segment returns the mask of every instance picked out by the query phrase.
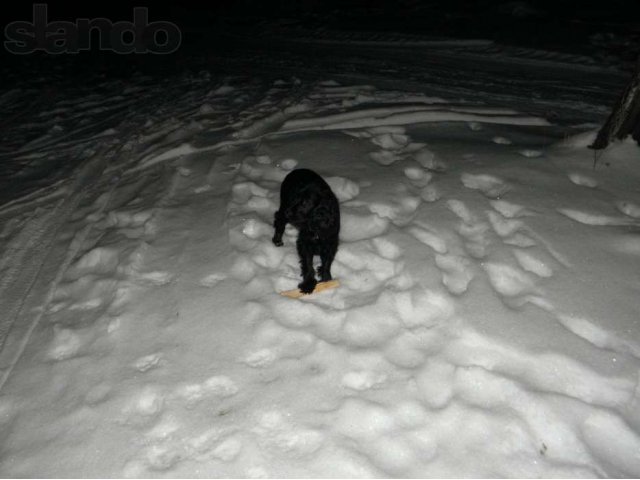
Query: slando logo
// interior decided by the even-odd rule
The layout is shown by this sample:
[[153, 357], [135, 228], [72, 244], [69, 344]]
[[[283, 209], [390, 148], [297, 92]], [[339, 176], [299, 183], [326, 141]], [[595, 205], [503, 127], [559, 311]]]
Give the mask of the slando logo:
[[91, 49], [91, 37], [93, 31], [97, 31], [99, 36], [99, 49], [112, 51], [121, 54], [137, 53], [168, 54], [175, 52], [180, 46], [182, 37], [180, 29], [173, 23], [165, 21], [148, 22], [148, 8], [136, 6], [133, 10], [133, 22], [121, 21], [113, 22], [106, 18], [97, 18], [93, 19], [79, 18], [75, 23], [67, 21], [56, 21], [48, 22], [47, 12], [48, 4], [33, 4], [33, 22], [15, 21], [7, 24], [4, 31], [6, 40], [4, 43], [5, 49], [11, 53], [21, 55], [33, 53], [38, 50], [53, 54], [69, 53], [74, 54]]

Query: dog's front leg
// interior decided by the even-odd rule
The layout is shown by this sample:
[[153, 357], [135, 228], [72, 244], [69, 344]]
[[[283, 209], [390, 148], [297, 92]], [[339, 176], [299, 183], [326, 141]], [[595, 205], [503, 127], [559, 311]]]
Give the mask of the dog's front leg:
[[282, 238], [285, 228], [287, 221], [285, 215], [279, 209], [274, 216], [274, 224], [275, 232], [272, 241], [276, 246], [282, 246], [283, 244]]
[[303, 281], [298, 286], [301, 292], [307, 294], [312, 293], [316, 286], [317, 282], [313, 266], [313, 251], [306, 242], [302, 241], [298, 238], [296, 245], [297, 245], [297, 249], [300, 260], [301, 270]]

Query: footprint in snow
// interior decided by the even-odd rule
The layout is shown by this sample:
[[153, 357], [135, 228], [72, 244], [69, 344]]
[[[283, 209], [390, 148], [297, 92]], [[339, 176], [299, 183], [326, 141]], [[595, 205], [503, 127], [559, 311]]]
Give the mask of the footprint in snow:
[[405, 176], [410, 180], [413, 185], [419, 187], [423, 187], [427, 185], [431, 180], [433, 176], [431, 173], [427, 172], [420, 168], [416, 167], [408, 167], [404, 169]]
[[502, 297], [506, 299], [528, 295], [535, 293], [535, 286], [531, 277], [523, 271], [507, 264], [497, 263], [485, 263], [483, 266], [489, 278], [490, 283], [494, 290]]
[[364, 370], [360, 371], [350, 371], [343, 376], [341, 382], [343, 386], [349, 389], [357, 391], [362, 391], [372, 389], [385, 383], [387, 379], [387, 375], [386, 374], [369, 370]]
[[392, 164], [401, 159], [401, 156], [392, 151], [382, 150], [383, 151], [373, 152], [369, 153], [370, 158], [377, 163], [383, 166], [387, 166]]
[[159, 352], [145, 356], [141, 357], [135, 361], [134, 366], [135, 369], [141, 372], [145, 372], [152, 369], [157, 367], [161, 360], [162, 356]]
[[221, 282], [226, 279], [226, 275], [222, 273], [217, 272], [208, 275], [202, 278], [199, 282], [201, 286], [210, 288], [215, 286]]
[[360, 192], [360, 186], [356, 183], [346, 178], [333, 176], [335, 177], [329, 177], [325, 179], [336, 196], [339, 202], [343, 203], [351, 200], [358, 196]]
[[524, 227], [524, 223], [519, 220], [505, 218], [500, 214], [494, 211], [488, 211], [487, 214], [491, 225], [496, 234], [502, 238], [511, 237]]
[[618, 201], [615, 205], [618, 210], [622, 213], [628, 216], [636, 219], [640, 219], [640, 205], [629, 201]]
[[127, 404], [123, 409], [124, 419], [124, 423], [136, 426], [147, 426], [151, 423], [157, 420], [164, 409], [165, 405], [165, 396], [158, 387], [149, 385], [142, 388], [130, 398]]
[[141, 274], [137, 274], [135, 281], [139, 283], [156, 286], [160, 286], [165, 285], [171, 282], [174, 276], [168, 272], [156, 271]]
[[389, 150], [394, 151], [399, 150], [405, 147], [409, 144], [410, 139], [407, 135], [398, 133], [384, 133], [374, 137], [371, 141], [376, 145], [380, 147], [384, 150]]
[[53, 360], [60, 361], [71, 358], [77, 355], [83, 344], [81, 337], [77, 332], [71, 329], [63, 328], [56, 325], [54, 327], [54, 337], [48, 350], [48, 357]]
[[441, 198], [441, 194], [440, 190], [435, 184], [430, 184], [424, 187], [423, 187], [420, 193], [420, 197], [425, 201], [430, 203], [435, 202]]
[[419, 226], [413, 226], [406, 229], [407, 233], [411, 234], [415, 239], [434, 250], [436, 252], [440, 254], [447, 253], [448, 247], [445, 239], [438, 234], [430, 230], [430, 229]]
[[553, 271], [546, 261], [543, 260], [528, 250], [514, 249], [513, 253], [518, 263], [522, 269], [528, 272], [533, 273], [539, 277], [548, 278], [553, 275]]
[[469, 284], [474, 277], [471, 267], [471, 262], [467, 257], [450, 254], [448, 255], [436, 255], [435, 260], [436, 265], [440, 271], [442, 276], [442, 282], [450, 293], [454, 295], [460, 295], [467, 291]]
[[390, 220], [375, 213], [370, 214], [341, 212], [341, 220], [340, 241], [353, 242], [361, 240], [370, 239], [381, 235], [386, 232], [390, 224]]
[[294, 159], [285, 159], [279, 163], [280, 168], [281, 168], [286, 171], [288, 171], [292, 170], [298, 165], [298, 161]]
[[389, 219], [395, 226], [403, 226], [408, 224], [412, 221], [421, 202], [421, 197], [406, 195], [401, 195], [398, 199], [384, 200], [368, 203], [368, 209], [382, 219]]
[[420, 461], [428, 461], [434, 457], [437, 449], [434, 442], [430, 448], [410, 433], [423, 425], [426, 417], [424, 410], [420, 405], [404, 403], [396, 412], [384, 405], [353, 397], [346, 399], [338, 411], [334, 428], [343, 436], [350, 440], [360, 454], [385, 474], [381, 476], [403, 476], [408, 475], [410, 467]]
[[523, 156], [529, 158], [537, 158], [542, 156], [543, 152], [539, 150], [531, 149], [522, 149], [524, 150], [519, 150], [518, 153]]
[[594, 188], [597, 187], [598, 183], [596, 180], [591, 177], [581, 173], [577, 172], [570, 172], [568, 175], [569, 180], [576, 185], [582, 186], [590, 188]]
[[418, 163], [424, 168], [430, 171], [437, 172], [443, 172], [447, 170], [447, 166], [445, 162], [441, 159], [433, 152], [425, 148], [413, 153], [414, 160]]
[[284, 455], [289, 458], [294, 459], [302, 459], [311, 456], [321, 448], [325, 440], [324, 436], [320, 431], [305, 427], [297, 424], [292, 421], [289, 416], [277, 411], [269, 411], [257, 415], [255, 426], [250, 430], [256, 435], [257, 441], [261, 448], [268, 452], [273, 452], [279, 455]]
[[461, 176], [461, 180], [465, 187], [481, 191], [487, 198], [493, 199], [497, 199], [506, 194], [511, 188], [502, 181], [502, 180], [494, 176], [485, 174], [475, 174], [463, 173]]
[[468, 254], [477, 259], [481, 259], [485, 257], [490, 243], [487, 233], [489, 230], [489, 225], [484, 222], [480, 222], [472, 212], [468, 208], [464, 202], [456, 199], [447, 201], [447, 205], [450, 210], [459, 217], [461, 221], [456, 227], [456, 231], [462, 238], [464, 242], [464, 247]]
[[586, 225], [595, 226], [622, 226], [637, 225], [636, 221], [626, 218], [618, 217], [614, 217], [602, 214], [582, 211], [573, 209], [563, 208], [557, 210], [562, 214], [575, 221]]
[[262, 368], [267, 367], [274, 363], [277, 358], [276, 354], [273, 350], [268, 348], [264, 348], [253, 352], [244, 357], [243, 362], [249, 366], [253, 368]]
[[495, 144], [506, 145], [511, 145], [512, 143], [512, 141], [505, 137], [500, 136], [496, 136], [492, 138], [492, 140]]
[[618, 336], [602, 327], [596, 322], [590, 319], [573, 315], [563, 314], [557, 314], [556, 317], [561, 324], [569, 331], [582, 338], [596, 347], [613, 351], [622, 354], [629, 354], [640, 360], [640, 345], [628, 339], [619, 338]]
[[490, 200], [489, 202], [494, 209], [503, 216], [510, 219], [515, 218], [531, 214], [522, 206], [509, 201], [501, 200]]
[[203, 382], [199, 383], [186, 384], [177, 388], [175, 392], [175, 396], [183, 400], [187, 408], [192, 408], [198, 403], [204, 399], [210, 397], [224, 398], [233, 396], [237, 394], [239, 390], [235, 383], [227, 376], [220, 375], [211, 377]]

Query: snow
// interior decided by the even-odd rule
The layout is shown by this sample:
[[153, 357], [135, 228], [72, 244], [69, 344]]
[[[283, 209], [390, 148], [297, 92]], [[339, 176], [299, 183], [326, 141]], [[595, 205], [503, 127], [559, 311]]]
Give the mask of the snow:
[[[119, 97], [101, 97], [78, 88], [73, 105], [51, 102], [49, 115], [60, 115], [70, 136], [26, 142], [6, 159], [45, 169], [59, 155], [73, 151], [77, 158], [66, 175], [26, 182], [22, 196], [2, 199], [0, 290], [4, 313], [0, 325], [0, 474], [9, 477], [360, 477], [583, 477], [640, 475], [640, 324], [638, 146], [628, 140], [611, 146], [595, 170], [588, 144], [594, 133], [496, 103], [488, 95], [467, 103], [456, 91], [449, 97], [351, 82], [325, 76], [314, 80], [220, 77], [204, 73], [174, 78], [171, 84], [132, 85]], [[342, 216], [341, 243], [332, 272], [340, 287], [295, 300], [278, 295], [300, 282], [295, 229], [288, 225], [280, 249], [271, 243], [273, 214], [278, 207], [280, 181], [296, 167], [312, 168], [324, 176], [340, 201]], [[127, 102], [130, 96], [141, 97], [139, 109], [109, 129], [93, 115], [80, 149], [71, 142], [80, 134], [65, 118], [91, 101]], [[166, 103], [166, 87], [176, 92]]]

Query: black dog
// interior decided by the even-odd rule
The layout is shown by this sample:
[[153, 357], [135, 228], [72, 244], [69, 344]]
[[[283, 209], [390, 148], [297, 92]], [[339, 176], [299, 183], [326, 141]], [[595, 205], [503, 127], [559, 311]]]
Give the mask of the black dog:
[[275, 214], [274, 223], [275, 233], [272, 240], [276, 246], [283, 246], [282, 237], [286, 224], [290, 223], [297, 228], [299, 232], [296, 244], [301, 266], [303, 280], [298, 286], [301, 292], [307, 294], [313, 292], [317, 283], [313, 266], [313, 255], [319, 255], [321, 259], [321, 266], [317, 269], [321, 281], [327, 281], [332, 279], [330, 269], [338, 248], [340, 225], [340, 213], [338, 200], [325, 180], [316, 173], [308, 169], [296, 169], [289, 173], [282, 182], [280, 193], [280, 208]]

